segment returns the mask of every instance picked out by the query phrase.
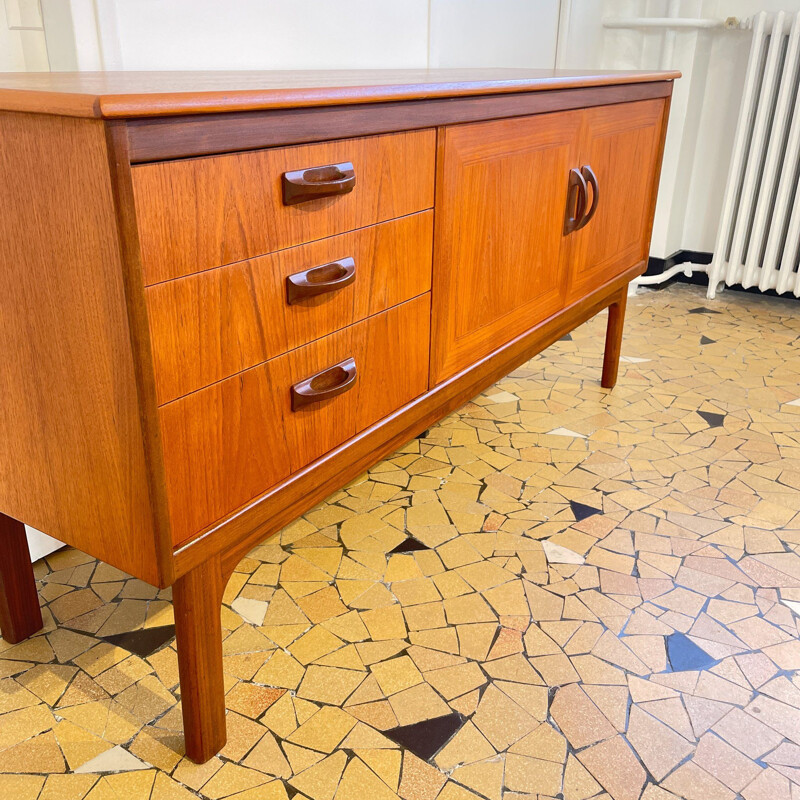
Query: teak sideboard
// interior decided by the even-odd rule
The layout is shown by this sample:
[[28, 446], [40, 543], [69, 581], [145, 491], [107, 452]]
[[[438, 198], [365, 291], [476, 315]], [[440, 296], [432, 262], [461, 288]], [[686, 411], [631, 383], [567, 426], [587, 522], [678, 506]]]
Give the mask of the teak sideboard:
[[6, 641], [17, 642], [43, 626], [23, 522], [160, 588], [172, 585], [187, 755], [202, 763], [223, 747], [226, 737], [220, 612], [223, 589], [236, 564], [249, 550], [363, 471], [599, 311], [609, 308], [602, 385], [611, 388], [616, 380], [628, 283], [645, 269], [674, 73], [586, 73], [484, 70], [479, 71], [0, 74], [0, 548], [0, 626]]

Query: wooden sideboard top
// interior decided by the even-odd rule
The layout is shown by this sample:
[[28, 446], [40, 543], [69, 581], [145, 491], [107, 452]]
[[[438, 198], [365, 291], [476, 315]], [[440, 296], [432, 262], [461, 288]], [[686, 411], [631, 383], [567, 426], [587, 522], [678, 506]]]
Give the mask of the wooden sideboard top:
[[214, 71], [0, 73], [0, 110], [44, 113], [81, 117], [108, 118], [149, 117], [350, 104], [456, 97], [668, 81], [681, 77], [678, 71], [588, 71], [509, 69], [417, 69], [410, 70]]

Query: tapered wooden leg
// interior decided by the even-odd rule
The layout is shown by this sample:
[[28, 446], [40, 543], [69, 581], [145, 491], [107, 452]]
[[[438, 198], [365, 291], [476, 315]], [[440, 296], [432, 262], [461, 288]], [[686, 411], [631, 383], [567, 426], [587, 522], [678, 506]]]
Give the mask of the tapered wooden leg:
[[614, 387], [617, 380], [627, 298], [627, 287], [625, 287], [614, 303], [609, 306], [601, 386], [609, 389]]
[[4, 640], [11, 643], [20, 642], [43, 627], [43, 622], [24, 524], [0, 513], [0, 631]]
[[223, 675], [221, 622], [220, 617], [222, 596], [226, 582], [223, 575], [218, 555], [180, 577], [173, 587], [173, 597], [186, 753], [188, 757], [197, 763], [203, 763], [220, 751], [226, 742], [225, 698]]

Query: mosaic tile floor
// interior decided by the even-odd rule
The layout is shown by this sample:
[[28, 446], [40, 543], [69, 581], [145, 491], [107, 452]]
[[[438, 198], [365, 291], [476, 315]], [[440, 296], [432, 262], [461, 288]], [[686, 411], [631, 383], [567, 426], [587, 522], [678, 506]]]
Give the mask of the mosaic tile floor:
[[0, 797], [16, 800], [177, 800], [196, 797], [248, 800], [546, 800], [672, 800], [799, 800], [800, 791], [800, 308], [796, 303], [727, 293], [710, 303], [696, 287], [676, 286], [631, 300], [620, 383], [611, 394], [598, 387], [604, 316], [591, 321], [319, 506], [242, 561], [228, 586], [223, 614], [229, 742], [220, 755], [201, 767], [183, 758], [177, 669], [169, 596], [73, 550], [63, 550], [36, 567], [47, 624], [44, 632], [17, 646], [0, 645]]

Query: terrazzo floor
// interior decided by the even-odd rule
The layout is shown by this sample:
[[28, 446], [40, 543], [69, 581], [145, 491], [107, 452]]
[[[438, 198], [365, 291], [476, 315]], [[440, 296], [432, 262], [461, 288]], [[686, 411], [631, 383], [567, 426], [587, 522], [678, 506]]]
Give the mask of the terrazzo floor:
[[605, 315], [592, 320], [292, 524], [241, 562], [228, 585], [223, 613], [229, 742], [219, 756], [199, 767], [183, 757], [178, 677], [169, 590], [160, 592], [74, 550], [64, 550], [35, 565], [47, 625], [42, 633], [16, 646], [0, 643], [0, 797], [15, 800], [177, 800], [194, 797], [246, 800], [588, 800], [734, 800], [799, 800], [800, 791], [800, 308], [796, 302], [727, 293], [711, 302], [696, 287], [678, 286], [630, 299], [619, 385], [610, 393], [599, 387]]

